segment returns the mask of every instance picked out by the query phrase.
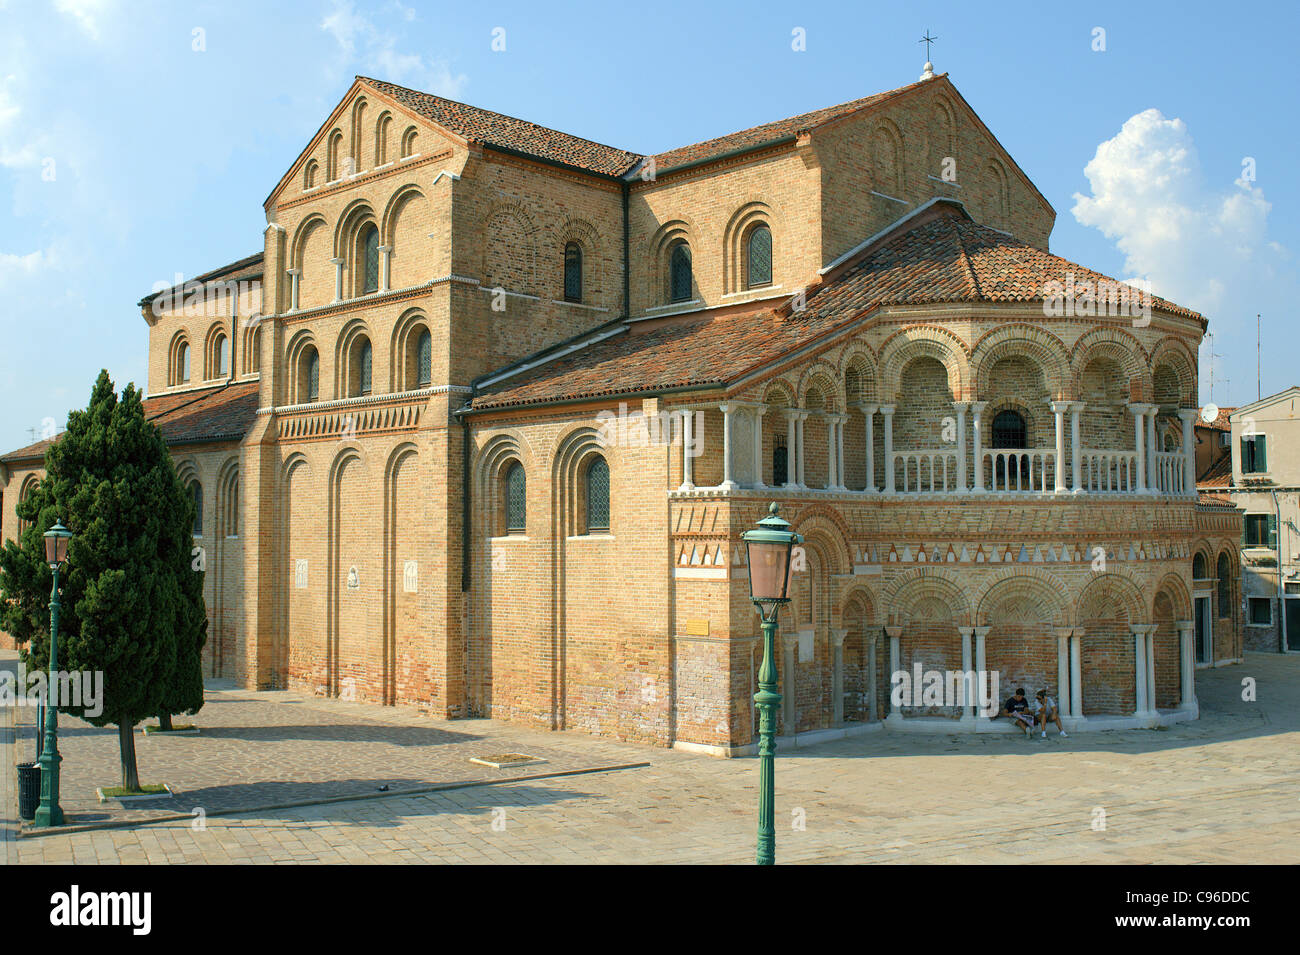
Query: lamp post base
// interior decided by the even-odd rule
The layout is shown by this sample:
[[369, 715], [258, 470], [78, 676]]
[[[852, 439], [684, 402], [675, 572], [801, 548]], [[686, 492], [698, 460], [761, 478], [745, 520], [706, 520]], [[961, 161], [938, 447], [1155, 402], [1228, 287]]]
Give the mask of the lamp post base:
[[774, 642], [777, 625], [775, 608], [771, 620], [764, 618], [761, 625], [764, 639], [764, 653], [759, 675], [759, 691], [754, 697], [759, 713], [759, 814], [756, 859], [757, 865], [773, 865], [775, 861], [774, 793], [775, 718], [783, 697], [777, 692], [777, 673], [774, 652]]

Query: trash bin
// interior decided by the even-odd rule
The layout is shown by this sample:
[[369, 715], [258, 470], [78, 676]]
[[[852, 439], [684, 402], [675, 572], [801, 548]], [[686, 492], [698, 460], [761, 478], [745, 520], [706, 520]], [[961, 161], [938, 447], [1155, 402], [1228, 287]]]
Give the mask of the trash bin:
[[41, 769], [39, 764], [34, 762], [19, 763], [17, 767], [18, 779], [19, 809], [20, 818], [27, 821], [34, 820], [40, 799]]

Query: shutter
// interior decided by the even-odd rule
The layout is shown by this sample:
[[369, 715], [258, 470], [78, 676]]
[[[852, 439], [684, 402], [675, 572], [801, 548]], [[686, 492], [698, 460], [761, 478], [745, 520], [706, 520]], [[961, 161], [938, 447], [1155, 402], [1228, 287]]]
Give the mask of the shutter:
[[1240, 440], [1240, 469], [1243, 474], [1253, 472], [1253, 467], [1251, 466], [1252, 456], [1252, 450], [1251, 439], [1243, 437]]
[[1254, 435], [1255, 462], [1255, 466], [1254, 470], [1258, 472], [1268, 472], [1266, 435], [1260, 434]]

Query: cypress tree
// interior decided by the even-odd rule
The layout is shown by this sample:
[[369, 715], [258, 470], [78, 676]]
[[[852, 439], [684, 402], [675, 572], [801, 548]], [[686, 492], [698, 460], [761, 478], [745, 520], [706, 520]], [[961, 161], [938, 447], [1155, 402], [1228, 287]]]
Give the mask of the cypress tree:
[[106, 371], [100, 371], [87, 409], [70, 413], [64, 435], [45, 452], [45, 476], [17, 508], [18, 517], [28, 523], [16, 541], [6, 541], [0, 551], [0, 625], [25, 645], [22, 658], [30, 668], [49, 666], [48, 608], [50, 573], [44, 562], [43, 533], [58, 519], [74, 533], [60, 581], [62, 597], [58, 659], [63, 670], [103, 672], [103, 711], [89, 716], [84, 706], [61, 700], [60, 710], [99, 726], [118, 726], [123, 788], [139, 790], [133, 731], [136, 723], [164, 712], [194, 712], [203, 704], [199, 652], [205, 638], [206, 616], [201, 594], [202, 576], [192, 554], [193, 501], [178, 477], [158, 428], [145, 419], [141, 392], [129, 383], [119, 399]]

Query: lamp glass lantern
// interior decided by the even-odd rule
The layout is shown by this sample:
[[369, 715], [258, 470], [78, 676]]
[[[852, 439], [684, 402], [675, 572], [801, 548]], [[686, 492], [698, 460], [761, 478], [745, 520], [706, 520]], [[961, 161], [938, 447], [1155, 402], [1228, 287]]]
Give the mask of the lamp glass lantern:
[[762, 607], [774, 608], [788, 601], [789, 584], [793, 546], [803, 540], [801, 536], [790, 531], [790, 524], [779, 516], [779, 504], [773, 503], [766, 518], [758, 522], [757, 529], [744, 532], [742, 538], [747, 548], [751, 600]]
[[59, 571], [66, 562], [69, 541], [72, 535], [70, 531], [59, 521], [44, 534], [46, 562], [52, 571]]

